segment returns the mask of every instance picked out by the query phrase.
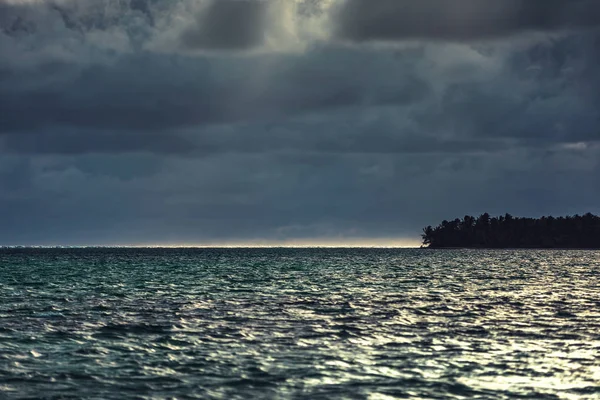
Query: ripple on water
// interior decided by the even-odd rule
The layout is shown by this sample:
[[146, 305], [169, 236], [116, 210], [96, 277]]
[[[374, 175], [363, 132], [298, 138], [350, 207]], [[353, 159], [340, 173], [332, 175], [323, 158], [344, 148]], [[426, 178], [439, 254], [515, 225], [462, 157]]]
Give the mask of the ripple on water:
[[488, 398], [492, 399], [533, 398], [600, 399], [600, 303], [598, 279], [600, 252], [588, 251], [443, 251], [371, 249], [209, 249], [197, 250], [133, 249], [3, 250], [0, 258], [0, 398], [213, 398], [217, 399], [278, 398]]

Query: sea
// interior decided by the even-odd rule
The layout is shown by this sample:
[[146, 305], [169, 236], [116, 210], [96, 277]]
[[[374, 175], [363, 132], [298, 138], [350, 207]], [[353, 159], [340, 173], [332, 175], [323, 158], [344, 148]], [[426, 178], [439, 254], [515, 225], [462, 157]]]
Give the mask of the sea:
[[0, 399], [576, 399], [600, 399], [600, 251], [557, 250], [475, 250], [282, 248], [194, 249], [130, 249], [122, 248], [32, 249], [0, 249]]

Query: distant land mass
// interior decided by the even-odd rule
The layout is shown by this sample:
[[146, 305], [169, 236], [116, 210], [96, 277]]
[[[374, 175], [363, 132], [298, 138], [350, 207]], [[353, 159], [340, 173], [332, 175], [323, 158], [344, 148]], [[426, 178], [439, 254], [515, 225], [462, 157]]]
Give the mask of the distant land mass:
[[600, 249], [600, 217], [589, 213], [582, 216], [578, 215], [562, 217], [520, 218], [507, 214], [497, 217], [491, 217], [487, 212], [477, 218], [469, 216], [451, 221], [444, 220], [441, 224], [436, 227], [428, 226], [422, 230], [423, 246], [429, 248], [561, 248]]

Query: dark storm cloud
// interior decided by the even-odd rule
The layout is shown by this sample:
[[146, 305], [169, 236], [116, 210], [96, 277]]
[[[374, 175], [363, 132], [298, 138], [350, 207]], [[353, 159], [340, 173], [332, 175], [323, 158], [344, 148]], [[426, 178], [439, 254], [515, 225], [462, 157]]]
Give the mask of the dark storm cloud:
[[202, 10], [194, 25], [183, 32], [181, 39], [183, 46], [189, 49], [200, 50], [242, 50], [251, 49], [262, 45], [264, 41], [267, 21], [268, 2], [260, 0], [212, 0], [206, 8]]
[[[597, 43], [593, 36], [584, 40], [575, 36], [509, 54], [507, 63], [491, 79], [485, 70], [461, 73], [455, 78], [446, 78], [441, 91], [436, 81], [444, 69], [426, 67], [433, 61], [421, 62], [427, 55], [415, 50], [400, 51], [390, 55], [386, 52], [327, 48], [298, 55], [265, 56], [234, 59], [224, 58], [151, 55], [121, 56], [117, 63], [75, 67], [60, 63], [27, 71], [14, 71], [4, 80], [0, 91], [0, 132], [6, 137], [0, 141], [6, 152], [62, 154], [149, 152], [160, 154], [202, 155], [226, 153], [259, 153], [294, 151], [326, 153], [403, 154], [481, 152], [496, 152], [515, 144], [543, 147], [597, 139], [600, 99], [594, 87], [600, 87], [598, 75], [586, 65]], [[465, 69], [475, 67], [471, 61], [461, 61]], [[477, 51], [469, 50], [468, 56], [482, 57]]]
[[416, 1], [408, 0], [343, 0], [333, 13], [334, 25], [334, 36], [340, 39], [359, 42], [376, 40], [389, 41], [407, 39], [464, 40], [475, 40], [500, 37], [526, 31], [551, 31], [563, 29], [600, 26], [600, 3], [596, 0], [423, 0]]
[[[0, 243], [90, 244], [127, 243], [206, 243], [268, 239], [370, 237], [417, 237], [422, 226], [447, 218], [484, 212], [530, 215], [599, 212], [600, 175], [600, 38], [596, 29], [563, 29], [591, 25], [595, 16], [588, 1], [546, 2], [547, 8], [536, 17], [538, 2], [495, 2], [499, 20], [501, 27], [477, 26], [475, 15], [492, 18], [480, 3], [471, 2], [471, 15], [447, 6], [445, 25], [433, 2], [414, 2], [415, 12], [406, 11], [409, 18], [419, 19], [418, 13], [432, 10], [433, 20], [420, 27], [399, 17], [398, 6], [407, 2], [365, 2], [371, 9], [350, 0], [329, 10], [323, 2], [304, 0], [296, 10], [287, 3], [268, 2], [269, 10], [257, 6], [194, 1], [56, 0], [15, 4], [0, 0]], [[410, 41], [400, 46], [351, 46], [328, 40], [328, 26], [319, 23], [335, 20], [338, 35], [352, 18], [361, 23], [381, 22], [387, 37], [357, 25], [359, 34], [338, 36], [345, 40], [372, 40], [425, 37], [459, 39], [499, 37], [528, 30], [546, 30], [554, 34], [471, 43], [433, 40]], [[293, 40], [276, 42], [273, 33], [284, 25]], [[452, 23], [465, 20], [467, 28], [454, 33]], [[194, 39], [182, 50], [182, 38]], [[302, 43], [313, 32], [318, 39]]]
[[0, 2], [0, 31], [7, 35], [18, 36], [43, 32], [47, 34], [49, 29], [57, 29], [51, 25], [57, 24], [61, 27], [80, 34], [96, 30], [106, 30], [114, 27], [127, 28], [129, 22], [133, 19], [141, 17], [145, 24], [152, 26], [155, 21], [154, 14], [165, 10], [165, 0], [136, 0], [116, 1], [112, 0], [95, 2], [72, 0], [49, 0], [41, 2], [37, 1], [25, 2]]
[[[0, 106], [4, 111], [0, 116], [0, 134], [23, 135], [7, 141], [8, 148], [23, 150], [28, 148], [56, 150], [61, 142], [68, 142], [67, 149], [81, 148], [88, 141], [91, 148], [117, 148], [120, 143], [127, 151], [137, 142], [144, 148], [138, 136], [147, 135], [147, 143], [157, 143], [159, 136], [172, 137], [175, 130], [205, 127], [209, 125], [270, 120], [356, 107], [409, 104], [424, 99], [430, 89], [428, 84], [413, 71], [397, 71], [395, 81], [388, 84], [386, 74], [388, 68], [384, 61], [367, 65], [357, 62], [356, 53], [332, 49], [315, 52], [311, 57], [285, 56], [270, 56], [235, 59], [203, 57], [193, 58], [152, 55], [124, 56], [111, 65], [73, 66], [65, 63], [45, 64], [28, 71], [13, 70], [0, 77]], [[36, 141], [47, 145], [35, 145], [34, 137], [42, 133], [54, 139]], [[75, 134], [58, 132], [80, 130], [80, 139], [74, 142]], [[350, 65], [341, 70], [337, 63], [345, 58]], [[257, 76], [268, 74], [268, 81], [257, 82]], [[115, 142], [113, 147], [106, 147], [110, 138]], [[103, 130], [120, 133], [102, 134]], [[95, 136], [86, 141], [86, 134]], [[380, 78], [372, 78], [371, 73], [377, 74]], [[399, 67], [404, 62], [396, 61]], [[168, 149], [179, 146], [164, 146]]]

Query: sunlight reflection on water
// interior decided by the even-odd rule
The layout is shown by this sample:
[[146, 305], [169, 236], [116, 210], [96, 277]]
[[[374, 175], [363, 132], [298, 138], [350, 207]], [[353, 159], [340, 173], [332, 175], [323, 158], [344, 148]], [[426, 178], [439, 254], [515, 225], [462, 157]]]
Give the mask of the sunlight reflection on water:
[[371, 249], [202, 249], [98, 250], [0, 250], [0, 394], [12, 398], [48, 396], [83, 398], [334, 398], [538, 398], [595, 399], [600, 398], [600, 296], [598, 280], [600, 253], [591, 251], [449, 251]]

